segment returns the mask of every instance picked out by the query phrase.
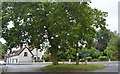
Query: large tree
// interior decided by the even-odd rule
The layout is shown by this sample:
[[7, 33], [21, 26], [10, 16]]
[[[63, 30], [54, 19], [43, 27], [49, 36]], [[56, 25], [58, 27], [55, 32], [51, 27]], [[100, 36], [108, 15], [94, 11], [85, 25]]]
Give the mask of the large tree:
[[101, 51], [104, 51], [106, 48], [111, 38], [112, 34], [112, 32], [110, 30], [106, 29], [102, 29], [98, 30], [98, 31], [96, 35], [96, 40], [95, 44], [96, 48], [97, 49]]
[[[69, 42], [71, 46], [76, 49], [76, 64], [79, 64], [79, 49], [82, 49], [83, 46], [87, 46], [85, 47], [89, 48], [93, 45], [93, 41], [95, 37], [96, 31], [97, 28], [104, 29], [105, 29], [106, 24], [105, 21], [106, 21], [105, 18], [107, 15], [107, 13], [105, 12], [103, 12], [97, 9], [92, 9], [89, 5], [88, 3], [81, 3], [83, 4], [76, 3], [76, 6], [75, 3], [72, 4], [68, 7], [68, 11], [70, 15], [71, 19], [70, 21], [72, 22], [72, 27], [70, 32], [69, 33], [68, 44]], [[80, 43], [80, 47], [79, 45]], [[72, 10], [74, 11], [71, 11]]]
[[[76, 48], [76, 52], [78, 52], [78, 43], [82, 44], [82, 47], [85, 43], [87, 47], [89, 47], [95, 35], [96, 31], [95, 29], [98, 28], [104, 28], [105, 26], [105, 17], [107, 16], [107, 12], [103, 12], [97, 9], [92, 9], [89, 5], [89, 4], [85, 2], [81, 3], [78, 2], [74, 3], [59, 3], [55, 2], [49, 3], [43, 3], [39, 2], [41, 3], [3, 3], [2, 12], [3, 13], [2, 18], [2, 22], [3, 20], [2, 26], [3, 30], [2, 31], [3, 37], [7, 42], [6, 44], [11, 48], [13, 47], [20, 46], [25, 43], [26, 43], [33, 46], [37, 48], [41, 48], [40, 44], [46, 44], [43, 42], [48, 41], [49, 43], [50, 48], [52, 55], [53, 63], [55, 66], [58, 62], [57, 61], [57, 53], [58, 49], [65, 49], [70, 45], [75, 48]], [[9, 28], [7, 27], [9, 21], [12, 21], [14, 26], [15, 27]], [[77, 58], [77, 63], [75, 64], [78, 64], [78, 55]]]

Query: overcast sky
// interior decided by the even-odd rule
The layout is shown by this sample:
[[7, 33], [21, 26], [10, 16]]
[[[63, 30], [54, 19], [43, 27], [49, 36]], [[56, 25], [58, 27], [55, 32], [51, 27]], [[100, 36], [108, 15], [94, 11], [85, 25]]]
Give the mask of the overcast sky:
[[[108, 12], [108, 17], [106, 18], [108, 26], [106, 27], [112, 31], [118, 31], [118, 3], [120, 0], [90, 0], [93, 2], [89, 4], [94, 8], [98, 8], [98, 9], [103, 11]], [[1, 41], [3, 42], [1, 43], [5, 43], [5, 42], [1, 37], [0, 40]]]
[[93, 2], [89, 4], [94, 8], [94, 7], [106, 12], [108, 12], [108, 17], [106, 18], [108, 26], [107, 28], [108, 28], [112, 31], [118, 31], [118, 3], [120, 0], [90, 0]]

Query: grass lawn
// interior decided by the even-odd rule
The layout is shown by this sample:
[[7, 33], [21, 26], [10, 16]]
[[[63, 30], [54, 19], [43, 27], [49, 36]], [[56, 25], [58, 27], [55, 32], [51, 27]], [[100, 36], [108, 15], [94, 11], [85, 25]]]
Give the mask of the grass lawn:
[[57, 65], [49, 65], [40, 69], [43, 71], [52, 72], [66, 72], [70, 71], [74, 72], [75, 71], [79, 72], [90, 71], [100, 69], [105, 68], [105, 66], [100, 64], [82, 64], [78, 65], [70, 64], [61, 64]]

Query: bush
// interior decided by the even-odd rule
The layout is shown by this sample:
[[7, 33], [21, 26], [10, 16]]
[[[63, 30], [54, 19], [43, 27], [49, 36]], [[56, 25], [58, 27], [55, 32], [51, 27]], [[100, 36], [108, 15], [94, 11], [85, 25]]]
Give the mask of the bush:
[[107, 61], [108, 60], [106, 56], [100, 56], [99, 59], [101, 61]]
[[80, 59], [80, 62], [85, 62], [85, 60], [84, 59]]
[[92, 57], [86, 57], [87, 61], [92, 61]]
[[62, 59], [63, 65], [65, 61], [65, 60], [66, 59]]
[[115, 57], [111, 57], [110, 60], [113, 61], [117, 61], [119, 60]]
[[92, 59], [93, 62], [99, 61], [99, 59]]
[[46, 54], [42, 56], [42, 59], [46, 61], [46, 62], [50, 61], [51, 57], [51, 55], [50, 54]]

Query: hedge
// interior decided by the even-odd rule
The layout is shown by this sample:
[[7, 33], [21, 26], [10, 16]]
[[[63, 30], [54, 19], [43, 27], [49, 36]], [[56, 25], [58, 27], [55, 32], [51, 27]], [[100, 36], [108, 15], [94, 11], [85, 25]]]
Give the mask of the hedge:
[[107, 59], [108, 61], [107, 56], [100, 56], [99, 59], [101, 61], [107, 61]]
[[92, 61], [92, 57], [86, 57], [87, 61]]

